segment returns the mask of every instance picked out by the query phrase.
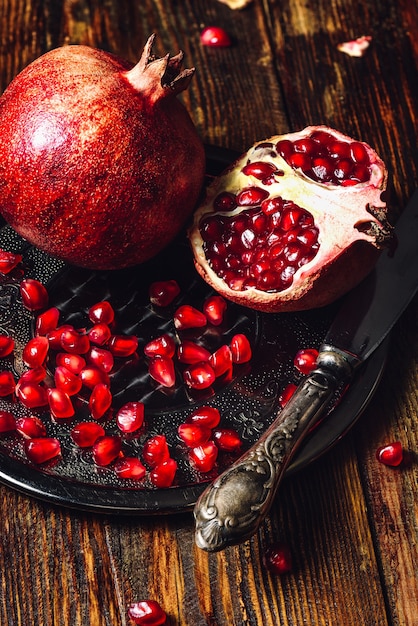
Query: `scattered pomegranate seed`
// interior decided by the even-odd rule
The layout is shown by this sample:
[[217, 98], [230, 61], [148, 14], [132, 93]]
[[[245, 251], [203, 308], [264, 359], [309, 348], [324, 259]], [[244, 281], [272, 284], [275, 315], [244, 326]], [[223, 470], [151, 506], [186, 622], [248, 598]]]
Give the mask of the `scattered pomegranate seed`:
[[104, 323], [98, 323], [93, 326], [88, 332], [88, 336], [91, 343], [101, 346], [105, 345], [111, 338], [111, 331], [108, 325]]
[[36, 438], [26, 439], [24, 447], [27, 458], [32, 462], [36, 464], [42, 464], [60, 455], [61, 451], [61, 446], [58, 439], [51, 437], [34, 437]]
[[37, 311], [47, 307], [49, 298], [48, 293], [44, 285], [43, 285], [37, 280], [28, 278], [21, 281], [20, 286], [20, 291], [24, 307], [31, 311]]
[[180, 362], [186, 364], [191, 364], [203, 361], [209, 360], [210, 356], [210, 352], [205, 348], [192, 341], [188, 340], [183, 340], [178, 347], [177, 352], [177, 357]]
[[266, 568], [273, 574], [280, 575], [290, 572], [292, 568], [292, 559], [289, 547], [283, 543], [279, 543], [271, 546], [265, 552], [263, 560]]
[[87, 360], [90, 364], [107, 373], [111, 372], [114, 366], [114, 359], [113, 355], [110, 351], [98, 346], [93, 346], [90, 350], [87, 355]]
[[155, 467], [165, 461], [170, 457], [169, 449], [165, 435], [155, 435], [147, 440], [144, 445], [143, 449], [142, 456], [145, 462], [151, 467]]
[[187, 418], [187, 423], [194, 423], [205, 426], [212, 429], [218, 426], [221, 420], [220, 412], [217, 408], [209, 406], [201, 406], [193, 411]]
[[170, 487], [173, 483], [177, 469], [177, 463], [173, 458], [169, 458], [152, 468], [150, 472], [150, 480], [155, 487], [161, 488], [165, 488]]
[[41, 366], [44, 362], [48, 353], [49, 347], [49, 343], [47, 338], [42, 336], [38, 336], [29, 340], [24, 347], [22, 353], [22, 357], [23, 361], [27, 366], [31, 368], [35, 368]]
[[105, 324], [110, 325], [114, 320], [115, 314], [112, 305], [107, 301], [103, 301], [95, 304], [89, 308], [88, 313], [89, 318], [93, 324]]
[[176, 349], [176, 345], [174, 339], [169, 334], [165, 334], [152, 340], [145, 345], [144, 349], [144, 353], [146, 356], [151, 358], [155, 356], [165, 356], [171, 358], [175, 355]]
[[0, 248], [0, 273], [7, 274], [11, 272], [22, 260], [22, 255], [13, 253], [8, 251], [6, 251]]
[[71, 433], [71, 437], [76, 445], [82, 448], [92, 447], [101, 436], [102, 438], [105, 434], [105, 431], [103, 427], [96, 422], [81, 422], [72, 428]]
[[119, 429], [125, 433], [131, 433], [137, 431], [143, 425], [144, 419], [144, 404], [141, 402], [128, 402], [118, 410], [116, 417], [116, 422]]
[[297, 388], [297, 385], [293, 383], [288, 383], [280, 394], [278, 398], [279, 405], [283, 408], [294, 394]]
[[39, 418], [35, 416], [29, 416], [25, 417], [19, 418], [16, 421], [16, 428], [19, 433], [26, 438], [36, 438], [45, 437], [47, 433], [45, 426]]
[[60, 313], [56, 307], [51, 307], [39, 315], [36, 320], [36, 324], [35, 329], [36, 335], [46, 336], [50, 332], [56, 329], [58, 325]]
[[96, 367], [84, 367], [79, 374], [81, 379], [84, 386], [92, 390], [96, 385], [101, 383], [110, 386], [110, 380], [108, 374], [104, 372]]
[[9, 355], [13, 352], [15, 344], [14, 339], [8, 335], [2, 334], [0, 334], [0, 359]]
[[297, 352], [294, 359], [294, 365], [298, 371], [305, 375], [307, 375], [312, 371], [315, 366], [318, 355], [318, 351], [316, 349], [308, 348], [306, 349], [302, 349]]
[[201, 362], [192, 364], [183, 371], [183, 378], [186, 385], [192, 389], [201, 390], [209, 388], [215, 381], [215, 373], [211, 365], [207, 362]]
[[70, 418], [74, 416], [75, 412], [74, 408], [69, 395], [60, 389], [55, 388], [51, 388], [47, 390], [47, 396], [50, 409], [52, 414], [55, 418], [60, 419]]
[[204, 473], [211, 471], [215, 465], [218, 453], [218, 449], [213, 441], [209, 441], [190, 450], [189, 455], [190, 461], [193, 466], [198, 470]]
[[16, 395], [18, 399], [25, 407], [30, 409], [42, 407], [48, 405], [47, 390], [38, 383], [28, 382], [21, 382], [16, 388]]
[[44, 366], [39, 366], [28, 370], [22, 374], [18, 381], [18, 386], [20, 386], [24, 383], [40, 383], [46, 378], [47, 372]]
[[63, 332], [68, 330], [75, 331], [72, 325], [66, 324], [58, 327], [49, 331], [46, 336], [47, 336], [49, 343], [51, 349], [55, 350], [59, 350], [62, 348], [61, 343], [61, 336]]
[[243, 334], [237, 334], [232, 337], [230, 344], [230, 347], [232, 355], [232, 359], [233, 363], [240, 364], [245, 363], [251, 360], [252, 356], [252, 352], [250, 343], [247, 337]]
[[0, 410], [0, 433], [5, 433], [16, 430], [16, 422], [14, 417], [12, 413], [8, 412], [9, 411]]
[[138, 337], [131, 335], [114, 335], [110, 340], [108, 345], [109, 349], [114, 356], [119, 357], [126, 357], [130, 356], [134, 354], [138, 347]]
[[78, 394], [81, 390], [82, 384], [81, 378], [80, 378], [69, 370], [64, 366], [57, 366], [54, 373], [54, 378], [55, 386], [60, 390], [64, 392], [70, 396]]
[[175, 280], [168, 280], [166, 281], [157, 281], [151, 284], [149, 290], [149, 295], [150, 301], [153, 305], [161, 307], [165, 307], [171, 304], [174, 300], [180, 293], [180, 288], [178, 284]]
[[96, 441], [93, 446], [93, 458], [95, 463], [100, 466], [108, 466], [120, 455], [122, 447], [122, 442], [119, 436], [115, 435], [105, 435]]
[[218, 428], [213, 431], [212, 435], [214, 441], [220, 450], [232, 452], [238, 451], [242, 447], [242, 442], [240, 437], [236, 430], [229, 428]]
[[120, 478], [129, 479], [139, 480], [143, 479], [146, 473], [146, 469], [139, 459], [136, 457], [124, 457], [116, 462], [114, 469], [116, 473]]
[[15, 391], [16, 383], [12, 373], [9, 371], [5, 370], [0, 372], [0, 397], [4, 397], [11, 394]]
[[148, 368], [149, 374], [155, 381], [165, 387], [170, 388], [174, 386], [176, 381], [174, 363], [171, 358], [157, 355], [150, 360]]
[[102, 418], [111, 406], [112, 402], [112, 395], [110, 390], [107, 384], [99, 383], [94, 386], [89, 400], [89, 408], [92, 418], [97, 420]]
[[222, 296], [218, 295], [212, 295], [206, 299], [203, 305], [203, 311], [209, 323], [216, 326], [221, 325], [224, 319], [224, 316], [227, 309], [227, 305], [226, 301]]
[[159, 604], [159, 603], [154, 600], [145, 600], [136, 602], [130, 604], [128, 608], [128, 617], [133, 620], [136, 625], [143, 626], [160, 626], [166, 623], [167, 618], [166, 614]]
[[177, 330], [183, 330], [191, 328], [201, 328], [207, 326], [207, 319], [204, 313], [203, 313], [191, 305], [186, 304], [181, 306], [174, 312], [174, 325]]
[[209, 362], [213, 369], [215, 373], [216, 378], [228, 372], [232, 378], [233, 363], [232, 358], [232, 352], [229, 346], [223, 345], [214, 352], [209, 358]]
[[231, 46], [231, 40], [229, 35], [223, 28], [215, 26], [208, 26], [203, 29], [200, 35], [201, 42], [204, 46], [215, 47], [227, 47]]
[[404, 455], [403, 454], [403, 448], [401, 442], [397, 441], [385, 445], [378, 448], [376, 452], [376, 457], [378, 461], [385, 465], [395, 467], [399, 466], [402, 463]]
[[62, 349], [67, 352], [71, 354], [77, 354], [82, 355], [87, 353], [90, 349], [90, 341], [87, 335], [80, 332], [74, 329], [66, 329], [61, 333], [60, 340], [60, 344]]
[[195, 423], [181, 423], [178, 428], [178, 432], [179, 436], [186, 445], [191, 448], [198, 446], [206, 442], [210, 439], [212, 430], [206, 426]]
[[82, 370], [86, 367], [86, 361], [81, 355], [64, 353], [58, 353], [56, 356], [56, 365], [64, 367], [71, 372], [76, 375], [80, 374]]

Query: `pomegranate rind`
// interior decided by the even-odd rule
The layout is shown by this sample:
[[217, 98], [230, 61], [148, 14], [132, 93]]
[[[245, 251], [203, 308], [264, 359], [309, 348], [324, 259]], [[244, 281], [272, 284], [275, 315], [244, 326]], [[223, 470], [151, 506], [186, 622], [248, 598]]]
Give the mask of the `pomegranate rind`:
[[[362, 141], [369, 158], [370, 177], [368, 181], [347, 186], [316, 182], [298, 169], [294, 169], [275, 150], [276, 143], [283, 139], [294, 140], [310, 136], [312, 132], [320, 130], [333, 135], [336, 140], [352, 142], [352, 138], [326, 126], [310, 126], [298, 132], [274, 136], [256, 143], [213, 181], [207, 189], [205, 198], [196, 210], [188, 235], [194, 255], [194, 262], [198, 273], [216, 291], [235, 303], [265, 312], [297, 311], [321, 307], [331, 303], [358, 284], [371, 270], [376, 262], [381, 250], [392, 237], [392, 228], [386, 219], [387, 209], [383, 196], [387, 186], [388, 173], [384, 162], [370, 146]], [[219, 212], [214, 207], [214, 202], [220, 193], [229, 192], [235, 195], [252, 186], [265, 190], [271, 197], [280, 196], [290, 200], [311, 213], [319, 230], [319, 249], [315, 257], [296, 271], [292, 285], [281, 291], [263, 291], [253, 287], [243, 290], [231, 289], [225, 281], [217, 275], [207, 260], [200, 228], [203, 218], [216, 214], [230, 218], [249, 208], [238, 205], [234, 210]], [[250, 163], [260, 161], [272, 162], [280, 174], [269, 180], [263, 181], [242, 172], [243, 167]]]

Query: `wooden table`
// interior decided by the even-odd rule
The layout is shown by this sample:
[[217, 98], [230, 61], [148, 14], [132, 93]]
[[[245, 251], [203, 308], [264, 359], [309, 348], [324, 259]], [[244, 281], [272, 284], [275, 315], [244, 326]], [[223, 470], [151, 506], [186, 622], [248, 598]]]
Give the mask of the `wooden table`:
[[[131, 601], [147, 598], [157, 599], [169, 615], [168, 624], [182, 626], [276, 625], [309, 626], [413, 626], [418, 624], [418, 537], [417, 458], [418, 444], [417, 409], [418, 390], [417, 299], [394, 329], [384, 380], [361, 419], [341, 442], [313, 465], [285, 482], [269, 516], [256, 536], [242, 545], [209, 555], [194, 546], [192, 515], [128, 519], [88, 514], [41, 503], [4, 486], [0, 487], [0, 622], [2, 626], [53, 626], [124, 626], [130, 623], [126, 608]], [[63, 45], [81, 43], [103, 48], [135, 62], [150, 32], [157, 32], [156, 53], [185, 51], [187, 65], [194, 64], [198, 71], [184, 100], [205, 142], [242, 151], [264, 137], [323, 122], [371, 143], [389, 164], [393, 183], [392, 207], [398, 214], [417, 185], [418, 5], [410, 0], [319, 0], [309, 3], [302, 0], [256, 0], [244, 10], [233, 10], [217, 0], [143, 0], [3, 0], [0, 5], [0, 66], [2, 91], [22, 68], [46, 50]], [[289, 544], [293, 557], [293, 572], [281, 577], [268, 574], [262, 563], [263, 552], [270, 543], [279, 539]], [[374, 458], [377, 446], [399, 439], [408, 453], [409, 462], [394, 470], [382, 465]], [[206, 24], [223, 26], [234, 40], [230, 49], [203, 48], [198, 35]], [[363, 35], [374, 37], [365, 56], [356, 59], [337, 50], [337, 43]]]

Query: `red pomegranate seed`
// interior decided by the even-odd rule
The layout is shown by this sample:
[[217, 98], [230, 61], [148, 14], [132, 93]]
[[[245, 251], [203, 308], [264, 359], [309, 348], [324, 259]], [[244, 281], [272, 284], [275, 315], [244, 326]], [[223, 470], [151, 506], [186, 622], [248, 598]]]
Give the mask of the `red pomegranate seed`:
[[165, 281], [158, 281], [154, 282], [150, 285], [149, 292], [149, 297], [150, 301], [154, 306], [165, 307], [171, 304], [180, 293], [180, 288], [178, 284], [175, 280], [169, 280]]
[[[236, 195], [225, 191], [218, 194], [214, 201], [214, 208], [216, 211], [229, 212], [235, 209], [237, 205]], [[210, 240], [213, 236], [218, 237], [221, 233], [218, 226], [222, 223], [217, 220], [213, 221], [209, 217], [206, 223], [207, 227], [207, 231], [206, 234]]]
[[60, 390], [64, 392], [70, 396], [78, 394], [82, 386], [82, 382], [80, 378], [75, 374], [69, 370], [64, 366], [57, 366], [54, 373], [54, 378], [55, 386]]
[[190, 305], [186, 304], [187, 305], [182, 305], [175, 311], [174, 316], [174, 325], [177, 330], [183, 330], [191, 328], [201, 328], [207, 326], [207, 320], [205, 314], [194, 307]]
[[44, 362], [48, 353], [49, 347], [49, 343], [47, 338], [42, 336], [38, 336], [29, 340], [24, 347], [22, 353], [22, 357], [23, 361], [27, 366], [31, 368], [35, 368], [41, 366]]
[[349, 144], [350, 146], [350, 150], [352, 159], [357, 163], [359, 163], [368, 166], [370, 162], [368, 154], [366, 149], [363, 143], [354, 141]]
[[150, 472], [150, 480], [155, 487], [162, 488], [166, 488], [170, 487], [173, 483], [177, 469], [177, 462], [171, 458], [167, 459], [153, 468]]
[[150, 360], [148, 368], [149, 374], [155, 381], [165, 387], [170, 388], [174, 386], [176, 381], [174, 363], [171, 358], [157, 355]]
[[277, 170], [276, 166], [272, 163], [264, 161], [259, 161], [257, 162], [251, 162], [245, 165], [242, 169], [243, 173], [248, 176], [252, 176], [259, 180], [263, 181], [267, 180], [275, 174]]
[[127, 479], [140, 480], [144, 478], [146, 473], [146, 469], [139, 459], [140, 458], [134, 457], [125, 457], [118, 460], [115, 464], [114, 469], [119, 478]]
[[86, 354], [90, 349], [90, 341], [87, 335], [80, 332], [74, 329], [67, 329], [62, 332], [60, 339], [61, 348], [67, 352], [71, 354], [80, 354], [78, 355]]
[[98, 383], [93, 389], [89, 399], [89, 408], [92, 418], [97, 420], [102, 418], [111, 406], [112, 402], [112, 395], [110, 390], [107, 385], [102, 383]]
[[240, 364], [248, 362], [252, 357], [252, 351], [250, 343], [247, 337], [243, 333], [238, 333], [231, 338], [230, 347], [232, 355], [232, 359], [233, 363]]
[[303, 374], [308, 375], [312, 371], [315, 366], [318, 355], [318, 351], [315, 349], [308, 348], [306, 349], [302, 349], [297, 352], [294, 359], [294, 365], [297, 370]]
[[93, 346], [90, 350], [87, 355], [87, 360], [90, 364], [107, 373], [111, 372], [114, 366], [114, 359], [113, 355], [110, 351], [105, 349], [98, 346]]
[[145, 442], [142, 455], [143, 459], [149, 466], [153, 468], [165, 461], [170, 457], [169, 449], [165, 435], [156, 435], [151, 437]]
[[9, 355], [13, 352], [15, 344], [14, 339], [8, 335], [4, 334], [0, 334], [0, 359]]
[[209, 362], [213, 369], [215, 373], [216, 378], [226, 373], [227, 373], [232, 377], [233, 362], [232, 361], [232, 353], [230, 347], [226, 345], [223, 345], [215, 351], [210, 357]]
[[30, 409], [42, 407], [48, 405], [47, 390], [39, 384], [31, 382], [22, 382], [16, 388], [16, 395], [18, 399], [25, 407]]
[[60, 389], [54, 388], [49, 388], [47, 391], [48, 402], [52, 414], [55, 418], [60, 419], [71, 418], [75, 413], [75, 411], [70, 398], [69, 395]]
[[84, 386], [92, 390], [96, 385], [101, 383], [110, 386], [110, 381], [109, 377], [107, 373], [100, 370], [96, 367], [84, 367], [80, 373], [80, 377]]
[[57, 329], [60, 314], [59, 310], [55, 307], [51, 307], [37, 317], [35, 331], [37, 335], [45, 336], [53, 330]]
[[272, 573], [276, 575], [281, 575], [290, 572], [292, 569], [292, 559], [289, 547], [283, 543], [279, 543], [271, 546], [265, 552], [263, 560], [266, 568]]
[[2, 370], [4, 371], [0, 371], [0, 397], [5, 397], [13, 393], [16, 387], [16, 383], [12, 373], [6, 370]]
[[176, 350], [176, 345], [174, 339], [168, 334], [164, 334], [152, 340], [145, 345], [144, 350], [144, 354], [149, 357], [160, 356], [165, 356], [171, 359], [174, 355]]
[[116, 357], [127, 357], [133, 355], [136, 351], [138, 347], [138, 338], [133, 335], [115, 335], [111, 337], [108, 345], [110, 352]]
[[18, 382], [18, 386], [20, 386], [24, 383], [40, 383], [46, 378], [47, 372], [44, 366], [39, 366], [28, 370], [21, 375]]
[[137, 431], [143, 425], [144, 419], [144, 404], [138, 401], [136, 402], [128, 402], [118, 410], [116, 417], [116, 422], [119, 429], [125, 433], [131, 433]]
[[89, 308], [88, 312], [88, 316], [90, 320], [93, 324], [105, 324], [110, 325], [114, 320], [115, 314], [112, 305], [107, 301], [103, 301], [95, 304]]
[[221, 296], [217, 295], [213, 295], [208, 297], [205, 301], [203, 305], [203, 312], [207, 319], [207, 321], [213, 325], [218, 326], [222, 324], [227, 307], [227, 303], [225, 299]]
[[61, 336], [63, 332], [68, 330], [75, 331], [72, 325], [66, 324], [53, 329], [47, 333], [47, 337], [49, 342], [50, 348], [54, 350], [61, 350], [62, 346], [61, 345]]
[[86, 366], [86, 361], [82, 356], [75, 354], [61, 353], [56, 354], [56, 362], [57, 366], [62, 366], [76, 375], [80, 374], [80, 373]]
[[201, 362], [192, 364], [183, 371], [183, 378], [186, 385], [192, 389], [201, 390], [209, 388], [215, 381], [215, 373], [211, 365], [207, 362]]
[[130, 619], [132, 619], [135, 624], [141, 626], [160, 626], [166, 623], [167, 615], [156, 600], [144, 600], [136, 602], [130, 604], [128, 608], [128, 615]]
[[97, 466], [108, 466], [120, 456], [122, 448], [122, 443], [121, 438], [117, 435], [105, 435], [96, 441], [93, 446], [93, 459]]
[[0, 410], [0, 433], [5, 433], [16, 430], [16, 422], [14, 417], [12, 413], [8, 412], [9, 411]]
[[60, 455], [61, 451], [61, 446], [58, 439], [51, 437], [34, 437], [36, 438], [27, 439], [24, 445], [26, 456], [32, 462], [36, 464], [42, 464]]
[[216, 462], [217, 457], [218, 453], [218, 448], [212, 440], [194, 448], [189, 451], [189, 456], [191, 464], [198, 470], [201, 472], [206, 473], [212, 470]]
[[22, 260], [22, 255], [13, 253], [8, 251], [6, 251], [0, 248], [0, 274], [7, 274], [11, 272]]
[[200, 36], [201, 42], [204, 46], [215, 47], [227, 47], [231, 46], [231, 40], [229, 35], [223, 28], [215, 26], [209, 26], [204, 28], [201, 32]]
[[213, 431], [213, 439], [216, 444], [220, 450], [232, 452], [238, 451], [242, 447], [242, 442], [240, 437], [236, 430], [231, 428], [218, 428]]
[[191, 364], [196, 363], [200, 361], [204, 361], [209, 360], [210, 356], [210, 352], [204, 347], [199, 345], [192, 341], [188, 340], [183, 340], [178, 347], [177, 352], [177, 357], [180, 363]]
[[206, 442], [210, 439], [212, 430], [206, 426], [200, 424], [194, 423], [181, 423], [178, 428], [178, 432], [179, 436], [186, 445], [191, 448], [198, 446]]
[[205, 426], [209, 428], [214, 428], [219, 425], [221, 419], [221, 415], [219, 410], [215, 407], [208, 406], [204, 405], [196, 409], [189, 415], [187, 419], [187, 423], [194, 423]]
[[105, 345], [111, 338], [111, 331], [108, 325], [104, 323], [98, 323], [93, 326], [88, 332], [88, 336], [91, 343], [101, 346]]
[[255, 187], [248, 187], [250, 188], [244, 189], [237, 195], [237, 202], [239, 206], [256, 206], [260, 204], [264, 200], [269, 197], [269, 192], [263, 188]]
[[105, 434], [105, 431], [103, 427], [96, 422], [81, 422], [72, 428], [70, 435], [72, 439], [77, 446], [81, 448], [85, 448], [92, 447], [101, 436], [102, 438]]
[[378, 461], [385, 465], [395, 467], [399, 466], [403, 460], [403, 448], [401, 442], [397, 441], [385, 445], [378, 448], [376, 452], [376, 457]]
[[45, 437], [47, 433], [45, 426], [39, 418], [35, 416], [28, 416], [16, 419], [16, 428], [19, 433], [26, 438], [36, 438]]
[[295, 392], [297, 388], [297, 385], [293, 383], [288, 383], [278, 397], [279, 405], [283, 408], [288, 402]]
[[44, 285], [35, 279], [28, 278], [23, 280], [20, 285], [20, 291], [24, 307], [31, 311], [37, 311], [47, 307], [49, 298], [48, 293]]

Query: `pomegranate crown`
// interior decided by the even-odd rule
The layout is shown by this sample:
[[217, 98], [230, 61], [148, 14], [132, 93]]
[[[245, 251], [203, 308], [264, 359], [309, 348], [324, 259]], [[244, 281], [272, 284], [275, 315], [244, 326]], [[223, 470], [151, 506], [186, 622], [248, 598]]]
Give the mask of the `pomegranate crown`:
[[125, 75], [130, 84], [137, 90], [147, 94], [152, 101], [156, 101], [162, 98], [172, 95], [176, 95], [187, 88], [195, 72], [195, 68], [181, 69], [184, 56], [183, 50], [171, 58], [169, 53], [163, 57], [158, 57], [152, 53], [152, 49], [156, 36], [152, 34], [147, 41], [140, 59], [138, 63], [130, 70]]

